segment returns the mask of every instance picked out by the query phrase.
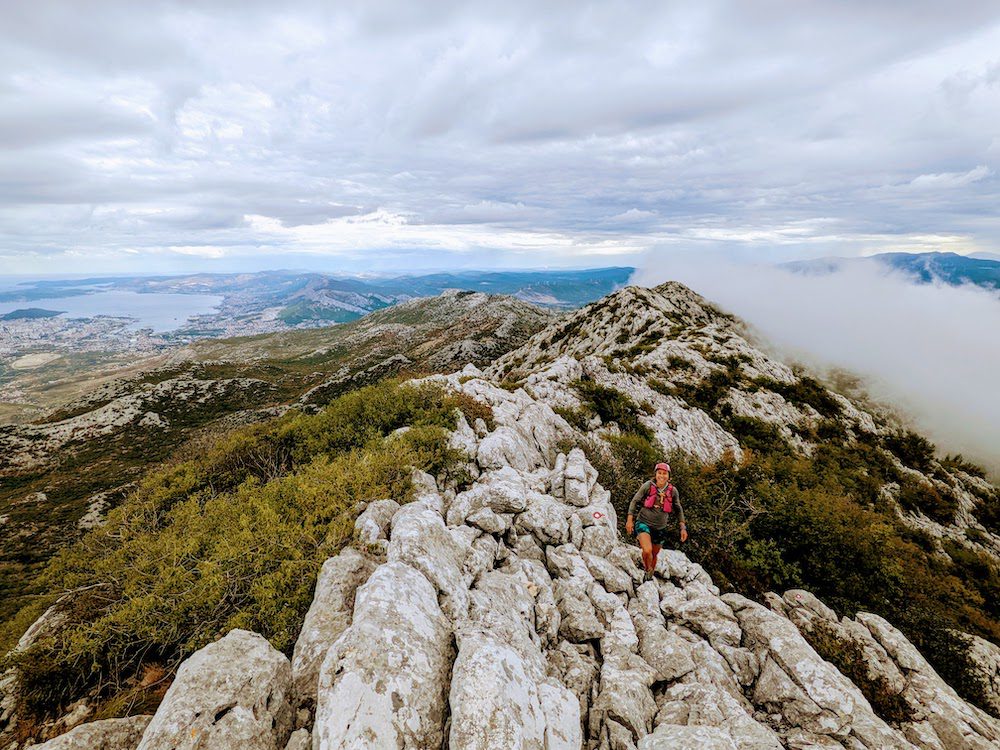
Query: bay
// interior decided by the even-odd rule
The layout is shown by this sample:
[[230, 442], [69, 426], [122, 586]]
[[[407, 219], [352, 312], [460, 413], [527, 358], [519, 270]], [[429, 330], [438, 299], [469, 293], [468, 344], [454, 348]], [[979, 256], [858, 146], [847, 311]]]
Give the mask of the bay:
[[76, 296], [56, 297], [17, 302], [0, 302], [0, 315], [19, 309], [33, 307], [64, 312], [64, 318], [88, 318], [100, 315], [132, 318], [136, 320], [128, 327], [133, 330], [149, 328], [158, 333], [169, 332], [181, 327], [193, 316], [215, 313], [224, 299], [223, 295], [162, 293], [142, 293], [115, 290], [98, 292]]

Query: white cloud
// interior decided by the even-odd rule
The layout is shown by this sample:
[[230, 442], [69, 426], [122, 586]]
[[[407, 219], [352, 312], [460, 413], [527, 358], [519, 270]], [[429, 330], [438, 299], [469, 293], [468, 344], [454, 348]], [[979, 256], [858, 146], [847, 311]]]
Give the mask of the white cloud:
[[1000, 475], [1000, 399], [995, 390], [1000, 369], [1000, 295], [976, 286], [915, 285], [905, 277], [887, 274], [870, 265], [849, 265], [830, 275], [801, 275], [774, 267], [733, 263], [723, 258], [653, 252], [633, 281], [650, 286], [668, 279], [678, 280], [752, 324], [783, 355], [823, 368], [833, 366], [850, 370], [867, 378], [872, 394], [897, 406], [946, 451], [974, 456]]
[[966, 172], [952, 172], [932, 174], [922, 174], [913, 179], [910, 183], [913, 188], [928, 189], [948, 189], [968, 185], [979, 181], [994, 174], [993, 170], [985, 165], [980, 165]]

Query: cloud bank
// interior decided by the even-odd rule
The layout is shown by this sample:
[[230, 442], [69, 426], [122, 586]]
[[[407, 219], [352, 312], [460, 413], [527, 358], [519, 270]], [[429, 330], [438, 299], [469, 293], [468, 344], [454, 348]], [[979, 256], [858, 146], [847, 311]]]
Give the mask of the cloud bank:
[[716, 0], [695, 4], [585, 0], [570, 2], [291, 2], [35, 0], [0, 4], [0, 263], [6, 273], [220, 269], [275, 266], [290, 256], [355, 271], [375, 267], [518, 266], [626, 264], [653, 247], [689, 248], [722, 242], [775, 260], [903, 249], [1000, 250], [998, 157], [1000, 8], [995, 2], [744, 2]]
[[651, 258], [632, 281], [649, 286], [674, 278], [747, 321], [784, 355], [820, 368], [840, 367], [864, 377], [871, 395], [897, 407], [944, 452], [961, 452], [978, 460], [1000, 477], [1000, 393], [997, 388], [1000, 371], [1000, 294], [973, 286], [918, 285], [903, 276], [882, 272], [878, 268], [855, 266], [824, 276], [800, 275], [778, 268], [736, 263], [717, 257], [689, 255], [653, 263]]

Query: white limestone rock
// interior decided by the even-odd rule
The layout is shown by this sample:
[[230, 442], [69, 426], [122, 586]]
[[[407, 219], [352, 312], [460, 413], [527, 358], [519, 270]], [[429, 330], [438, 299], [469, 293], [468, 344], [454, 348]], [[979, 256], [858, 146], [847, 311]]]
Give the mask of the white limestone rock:
[[642, 738], [638, 744], [638, 750], [739, 750], [731, 735], [726, 731], [718, 728], [707, 726], [683, 726], [664, 724], [657, 727], [656, 731]]
[[491, 634], [475, 632], [462, 637], [452, 676], [449, 700], [451, 711], [451, 731], [449, 737], [449, 747], [455, 750], [506, 750], [510, 748], [544, 748], [546, 719], [541, 705], [537, 682], [530, 675], [521, 655]]
[[311, 710], [315, 705], [317, 685], [320, 668], [329, 648], [350, 625], [357, 588], [364, 583], [375, 569], [376, 564], [353, 548], [346, 548], [342, 552], [326, 561], [319, 574], [312, 603], [306, 615], [294, 648], [291, 664], [296, 707]]
[[308, 729], [302, 728], [292, 733], [284, 750], [310, 750], [312, 743], [311, 734]]
[[527, 496], [527, 508], [515, 517], [515, 526], [519, 532], [532, 534], [540, 542], [547, 545], [560, 545], [569, 541], [569, 527], [565, 505], [550, 497], [533, 492], [529, 492]]
[[101, 720], [80, 725], [61, 735], [41, 744], [32, 746], [33, 750], [77, 750], [83, 748], [90, 750], [135, 750], [152, 718], [148, 715], [130, 716], [131, 717]]
[[392, 499], [381, 499], [371, 502], [359, 516], [355, 523], [355, 532], [361, 542], [369, 544], [376, 544], [381, 540], [387, 539], [387, 531], [392, 518], [399, 509], [401, 504]]
[[389, 562], [405, 563], [420, 571], [436, 587], [442, 598], [441, 605], [444, 612], [453, 620], [464, 619], [468, 606], [468, 586], [470, 581], [466, 578], [464, 568], [465, 552], [449, 533], [440, 514], [415, 502], [402, 507], [392, 519], [391, 535], [387, 556]]
[[967, 636], [970, 640], [969, 655], [979, 671], [983, 683], [986, 689], [987, 698], [994, 713], [1000, 716], [1000, 648], [990, 642], [976, 636]]
[[137, 750], [193, 750], [206, 747], [239, 748], [243, 750], [274, 750], [285, 745], [293, 727], [292, 672], [289, 660], [258, 634], [236, 628], [223, 638], [197, 651], [182, 663], [173, 682], [143, 735]]
[[352, 625], [330, 649], [321, 669], [316, 715], [312, 732], [314, 750], [330, 750], [362, 747], [412, 750], [442, 746], [448, 682], [454, 656], [449, 622], [438, 605], [436, 591], [422, 573], [399, 561], [381, 564], [357, 593]]

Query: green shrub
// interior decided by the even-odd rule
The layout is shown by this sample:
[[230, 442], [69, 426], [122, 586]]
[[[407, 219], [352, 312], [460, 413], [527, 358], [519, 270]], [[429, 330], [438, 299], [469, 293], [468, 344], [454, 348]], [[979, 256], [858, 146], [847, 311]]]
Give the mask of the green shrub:
[[989, 545], [990, 541], [989, 536], [980, 529], [970, 526], [965, 529], [965, 537], [971, 542], [983, 545]]
[[694, 370], [694, 365], [691, 361], [684, 357], [676, 355], [670, 355], [667, 359], [667, 364], [670, 369], [677, 370], [690, 371]]
[[986, 479], [987, 475], [985, 469], [974, 463], [966, 460], [961, 454], [949, 455], [944, 458], [940, 462], [943, 467], [950, 471], [960, 471], [972, 476], [982, 479]]
[[932, 443], [917, 433], [909, 430], [902, 433], [892, 435], [885, 437], [885, 444], [900, 460], [903, 464], [921, 472], [926, 472], [930, 470], [935, 448]]
[[671, 397], [677, 395], [676, 390], [673, 385], [657, 378], [650, 378], [646, 380], [647, 385], [655, 391], [663, 395]]
[[606, 423], [615, 422], [622, 431], [652, 438], [652, 432], [639, 421], [639, 408], [627, 395], [616, 389], [605, 386], [588, 379], [581, 379], [574, 383], [575, 387], [584, 403]]
[[714, 413], [720, 403], [728, 394], [730, 388], [739, 385], [739, 376], [733, 369], [715, 369], [707, 376], [695, 383], [682, 382], [675, 387], [673, 395], [683, 399], [690, 405], [699, 408], [708, 413]]
[[942, 491], [928, 482], [915, 480], [908, 477], [901, 480], [897, 501], [906, 510], [913, 512], [921, 512], [929, 518], [939, 523], [946, 524], [953, 523], [959, 507], [959, 503], [956, 497], [948, 490]]
[[976, 518], [987, 530], [994, 534], [1000, 535], [1000, 496], [995, 492], [989, 497], [980, 499], [973, 511]]
[[807, 376], [803, 376], [793, 383], [786, 383], [766, 377], [760, 377], [752, 381], [758, 386], [780, 394], [788, 402], [799, 406], [808, 405], [824, 417], [830, 418], [839, 416], [841, 412], [840, 404], [822, 384]]
[[726, 420], [723, 426], [740, 441], [741, 446], [763, 453], [789, 453], [791, 449], [788, 443], [776, 425], [758, 418], [742, 416], [733, 416]]

